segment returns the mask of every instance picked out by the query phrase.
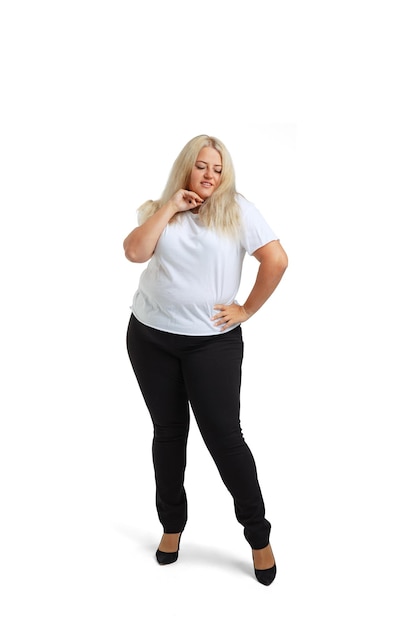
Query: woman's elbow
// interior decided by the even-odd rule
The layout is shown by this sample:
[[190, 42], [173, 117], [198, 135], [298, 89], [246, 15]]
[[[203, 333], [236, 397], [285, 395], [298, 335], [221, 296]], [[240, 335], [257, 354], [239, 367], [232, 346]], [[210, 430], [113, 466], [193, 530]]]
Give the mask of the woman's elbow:
[[149, 260], [152, 255], [145, 254], [143, 250], [137, 248], [126, 244], [124, 244], [124, 249], [125, 255], [128, 260], [133, 263], [143, 263]]
[[288, 256], [285, 251], [282, 248], [280, 251], [279, 257], [277, 260], [278, 269], [281, 274], [283, 274], [286, 270], [288, 266]]
[[288, 266], [288, 257], [284, 249], [279, 245], [276, 250], [273, 258], [273, 262], [274, 272], [279, 279], [285, 272]]

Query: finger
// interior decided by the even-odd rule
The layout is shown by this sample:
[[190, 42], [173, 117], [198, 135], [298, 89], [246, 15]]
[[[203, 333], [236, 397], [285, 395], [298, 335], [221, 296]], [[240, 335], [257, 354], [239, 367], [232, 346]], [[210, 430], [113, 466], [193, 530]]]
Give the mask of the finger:
[[215, 314], [217, 315], [212, 316], [211, 320], [215, 320], [223, 318], [227, 315], [227, 312], [222, 311], [222, 312]]
[[214, 326], [217, 327], [222, 326], [226, 323], [225, 322], [224, 320], [220, 320], [216, 322], [215, 322]]
[[196, 193], [192, 191], [188, 190], [186, 190], [185, 193], [186, 196], [196, 201], [197, 202], [202, 203], [204, 200]]
[[229, 325], [233, 323], [232, 319], [230, 318], [223, 317], [223, 319], [219, 319], [215, 324], [215, 326], [220, 326], [224, 325], [229, 324]]

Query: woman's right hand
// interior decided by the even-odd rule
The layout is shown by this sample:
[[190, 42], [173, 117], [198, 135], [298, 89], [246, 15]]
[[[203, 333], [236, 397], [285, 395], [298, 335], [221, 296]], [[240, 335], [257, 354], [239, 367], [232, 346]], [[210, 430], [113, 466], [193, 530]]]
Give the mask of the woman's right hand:
[[177, 212], [184, 212], [199, 207], [204, 201], [199, 195], [192, 191], [180, 189], [170, 199], [169, 203], [173, 208]]

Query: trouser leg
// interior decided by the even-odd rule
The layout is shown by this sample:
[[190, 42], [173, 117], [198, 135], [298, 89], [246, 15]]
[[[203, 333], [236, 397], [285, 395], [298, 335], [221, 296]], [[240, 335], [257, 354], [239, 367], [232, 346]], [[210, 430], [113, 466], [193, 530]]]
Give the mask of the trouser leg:
[[189, 398], [202, 436], [218, 468], [223, 481], [233, 497], [237, 520], [243, 525], [245, 537], [253, 549], [262, 549], [268, 544], [271, 525], [265, 518], [265, 509], [253, 456], [243, 437], [240, 422], [240, 393], [243, 346], [240, 327], [201, 343], [199, 347], [189, 351], [183, 361], [183, 372]]
[[184, 486], [184, 475], [186, 463], [186, 448], [189, 429], [189, 406], [179, 360], [171, 354], [165, 340], [168, 335], [147, 327], [139, 322], [132, 316], [129, 322], [127, 334], [127, 347], [130, 360], [144, 399], [153, 421], [154, 433], [152, 448], [156, 485], [156, 503], [158, 515], [165, 533], [182, 532], [187, 520], [187, 501]]

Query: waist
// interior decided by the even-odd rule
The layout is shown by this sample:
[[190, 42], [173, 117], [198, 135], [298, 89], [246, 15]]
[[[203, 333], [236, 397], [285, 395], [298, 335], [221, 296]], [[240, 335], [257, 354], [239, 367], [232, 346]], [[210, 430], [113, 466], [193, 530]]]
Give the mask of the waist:
[[[182, 335], [201, 336], [224, 334], [219, 327], [214, 326], [214, 322], [210, 319], [216, 312], [213, 307], [220, 302], [185, 303], [167, 302], [165, 299], [161, 301], [149, 298], [142, 291], [138, 290], [135, 295], [133, 300], [132, 309], [133, 314], [141, 323], [158, 330]], [[237, 325], [230, 328], [229, 330], [233, 330]]]

